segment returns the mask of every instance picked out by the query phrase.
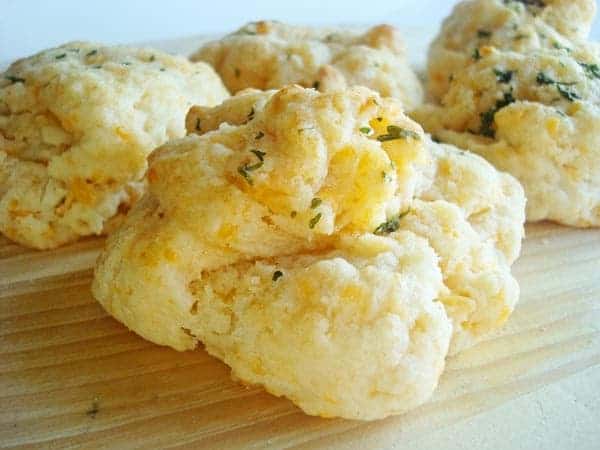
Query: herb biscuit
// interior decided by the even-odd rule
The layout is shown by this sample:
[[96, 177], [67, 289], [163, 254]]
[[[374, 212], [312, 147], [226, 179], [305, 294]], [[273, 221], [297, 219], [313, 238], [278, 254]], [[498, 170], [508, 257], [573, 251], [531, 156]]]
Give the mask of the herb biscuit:
[[[579, 41], [580, 34], [590, 28], [585, 20], [575, 31], [579, 33], [575, 39], [553, 29], [554, 39], [541, 39], [540, 34], [532, 41], [540, 45], [504, 49], [501, 41], [480, 45], [470, 62], [452, 73], [447, 90], [436, 104], [423, 105], [410, 113], [412, 117], [437, 139], [480, 154], [496, 167], [513, 175], [523, 184], [527, 199], [527, 220], [531, 222], [547, 220], [578, 227], [600, 227], [600, 79], [600, 49], [596, 44]], [[563, 8], [565, 16], [582, 17], [581, 11], [594, 10], [588, 1], [571, 2], [545, 2], [533, 19], [540, 30], [543, 23], [549, 29], [555, 15], [545, 16], [546, 8]], [[518, 2], [487, 1], [465, 2], [454, 13], [476, 5], [507, 9], [514, 3], [519, 3], [517, 11], [529, 8]], [[480, 21], [489, 26], [489, 17], [471, 14], [468, 26], [463, 32], [468, 33]], [[446, 24], [467, 24], [458, 17], [447, 19]], [[435, 80], [431, 86], [433, 93], [437, 90]], [[431, 58], [439, 51], [432, 47]]]
[[83, 236], [102, 233], [110, 223], [130, 206], [143, 190], [143, 179], [147, 165], [146, 156], [158, 145], [185, 134], [185, 115], [192, 104], [214, 105], [229, 96], [220, 79], [208, 65], [201, 63], [192, 64], [183, 58], [171, 56], [157, 50], [122, 47], [107, 47], [91, 43], [75, 42], [45, 51], [14, 63], [0, 77], [0, 231], [9, 238], [27, 246], [44, 249], [74, 241]]
[[209, 352], [228, 364], [236, 378], [290, 399], [310, 415], [370, 420], [400, 413], [423, 403], [434, 392], [447, 355], [470, 345], [506, 321], [518, 298], [518, 286], [509, 269], [517, 255], [523, 234], [524, 196], [519, 184], [509, 175], [499, 173], [481, 157], [430, 141], [419, 126], [403, 114], [401, 102], [360, 87], [326, 94], [294, 85], [278, 91], [243, 93], [214, 108], [192, 108], [187, 121], [191, 135], [160, 147], [149, 157], [148, 191], [108, 241], [95, 272], [92, 293], [109, 313], [148, 340], [180, 350], [193, 349], [201, 342]]
[[271, 21], [262, 21], [247, 24], [239, 30], [219, 40], [207, 43], [192, 56], [193, 61], [205, 61], [213, 65], [231, 92], [237, 92], [246, 88], [275, 89], [291, 84], [313, 87], [323, 92], [343, 89], [348, 86], [361, 85], [377, 91], [383, 96], [391, 96], [401, 99], [406, 108], [413, 108], [422, 102], [422, 89], [419, 81], [410, 67], [399, 31], [390, 25], [375, 26], [363, 33], [342, 29], [325, 29], [295, 26]]

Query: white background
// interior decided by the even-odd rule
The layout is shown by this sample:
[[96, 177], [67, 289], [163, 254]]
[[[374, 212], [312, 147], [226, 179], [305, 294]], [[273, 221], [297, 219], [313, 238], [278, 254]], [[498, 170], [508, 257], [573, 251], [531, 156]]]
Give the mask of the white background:
[[[102, 0], [98, 1], [72, 0], [0, 0], [0, 62], [6, 62], [70, 40], [91, 40], [109, 43], [136, 43], [178, 38], [193, 35], [212, 34], [232, 31], [247, 21], [268, 18], [296, 23], [319, 24], [369, 24], [385, 22], [397, 25], [407, 33], [420, 29], [425, 30], [427, 36], [433, 35], [442, 19], [451, 10], [454, 0], [296, 0], [292, 1], [276, 0], [246, 1], [196, 0]], [[597, 24], [593, 34], [595, 41], [600, 37], [600, 28]]]

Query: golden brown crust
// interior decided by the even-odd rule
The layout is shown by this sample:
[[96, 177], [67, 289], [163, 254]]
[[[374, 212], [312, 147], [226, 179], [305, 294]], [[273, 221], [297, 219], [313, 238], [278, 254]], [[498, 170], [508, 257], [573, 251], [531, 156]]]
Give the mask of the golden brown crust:
[[383, 96], [393, 96], [401, 99], [407, 108], [416, 107], [422, 100], [422, 87], [409, 65], [399, 31], [390, 25], [381, 25], [373, 27], [362, 34], [348, 30], [299, 27], [268, 21], [248, 23], [239, 30], [219, 40], [206, 44], [190, 58], [195, 61], [205, 61], [213, 65], [231, 91], [236, 92], [248, 88], [275, 89], [292, 84], [315, 88], [323, 92], [331, 92], [355, 85], [362, 85], [377, 91]]

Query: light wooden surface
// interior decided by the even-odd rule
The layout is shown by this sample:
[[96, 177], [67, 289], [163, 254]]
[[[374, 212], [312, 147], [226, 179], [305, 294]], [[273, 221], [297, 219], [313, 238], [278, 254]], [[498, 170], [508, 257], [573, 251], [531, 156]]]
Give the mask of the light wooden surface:
[[[506, 327], [496, 336], [449, 361], [439, 388], [430, 402], [409, 414], [373, 423], [327, 420], [306, 416], [285, 399], [276, 398], [257, 388], [247, 388], [231, 381], [227, 367], [201, 350], [181, 353], [146, 342], [109, 317], [91, 297], [89, 289], [93, 263], [103, 239], [89, 239], [53, 252], [37, 252], [0, 240], [0, 443], [5, 447], [58, 448], [77, 446], [97, 448], [161, 448], [175, 446], [199, 448], [401, 448], [407, 443], [429, 442], [436, 449], [435, 433], [446, 436], [468, 419], [481, 421], [483, 428], [496, 413], [495, 409], [538, 390], [561, 386], [574, 394], [558, 401], [550, 395], [532, 400], [543, 406], [547, 397], [559, 416], [556, 426], [573, 423], [561, 435], [563, 442], [576, 443], [578, 449], [597, 448], [600, 436], [600, 230], [576, 230], [543, 223], [529, 227], [523, 254], [514, 268], [522, 287], [522, 299]], [[500, 419], [513, 423], [511, 431], [528, 437], [527, 420], [519, 410], [509, 408]]]

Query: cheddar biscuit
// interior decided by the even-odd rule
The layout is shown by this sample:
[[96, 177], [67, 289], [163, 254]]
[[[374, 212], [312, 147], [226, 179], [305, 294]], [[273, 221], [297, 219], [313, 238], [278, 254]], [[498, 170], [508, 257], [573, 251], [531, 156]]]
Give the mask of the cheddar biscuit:
[[246, 88], [275, 89], [291, 84], [313, 87], [323, 92], [343, 89], [349, 86], [362, 85], [377, 91], [383, 96], [399, 97], [407, 108], [413, 108], [422, 101], [422, 88], [407, 59], [406, 52], [398, 30], [388, 25], [375, 26], [363, 33], [340, 29], [323, 29], [294, 26], [272, 21], [261, 21], [247, 24], [239, 30], [219, 40], [207, 43], [190, 57], [195, 61], [205, 61], [213, 65], [231, 91], [237, 92]]
[[[427, 140], [420, 127], [404, 115], [399, 99], [385, 99], [363, 87], [329, 94], [294, 86], [277, 91], [241, 94], [214, 108], [192, 108], [187, 123], [193, 134], [162, 146], [151, 155], [148, 176], [149, 190], [109, 240], [94, 274], [93, 294], [110, 314], [147, 339], [180, 350], [192, 349], [201, 341], [209, 352], [229, 364], [235, 377], [290, 399], [311, 415], [369, 420], [400, 413], [423, 403], [436, 388], [447, 354], [471, 345], [506, 321], [518, 298], [518, 286], [509, 271], [523, 236], [524, 197], [517, 182], [509, 176], [500, 176], [484, 159], [468, 154], [445, 157], [448, 148]], [[456, 193], [453, 176], [443, 168], [458, 156], [470, 159], [456, 173], [480, 172], [494, 187], [476, 195], [478, 176], [471, 177], [463, 194]], [[513, 200], [503, 222], [491, 224], [508, 205], [508, 197]]]
[[107, 47], [91, 43], [75, 42], [42, 52], [14, 63], [0, 77], [0, 231], [11, 239], [28, 246], [42, 249], [55, 247], [75, 240], [82, 236], [102, 233], [115, 217], [127, 209], [143, 190], [143, 177], [147, 166], [146, 157], [157, 145], [185, 134], [185, 115], [192, 104], [216, 105], [229, 95], [219, 78], [208, 65], [201, 63], [191, 64], [183, 58], [171, 56], [155, 50], [123, 47]]

